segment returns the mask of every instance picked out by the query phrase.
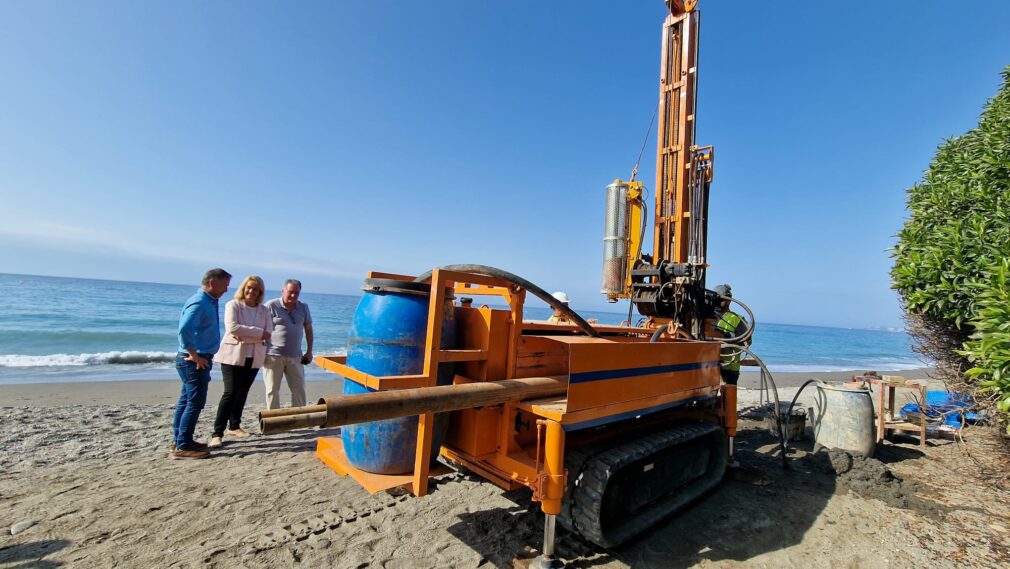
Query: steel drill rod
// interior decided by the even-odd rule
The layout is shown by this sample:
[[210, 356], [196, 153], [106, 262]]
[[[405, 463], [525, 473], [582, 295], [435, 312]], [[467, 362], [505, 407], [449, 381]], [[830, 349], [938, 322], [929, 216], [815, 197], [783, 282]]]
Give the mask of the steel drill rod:
[[[286, 414], [269, 416], [261, 411], [260, 426], [262, 434], [272, 434], [289, 430], [314, 426], [329, 427], [402, 417], [495, 405], [510, 401], [517, 401], [565, 394], [567, 390], [567, 376], [516, 379], [376, 392], [322, 398], [319, 405], [286, 409]], [[318, 411], [319, 407], [325, 408], [325, 414]]]
[[260, 418], [277, 417], [310, 413], [322, 412], [326, 412], [326, 406], [323, 404], [317, 404], [300, 407], [296, 407], [272, 409], [265, 409], [260, 411], [259, 414]]
[[[322, 426], [326, 421], [326, 414], [325, 410], [321, 412], [312, 412], [296, 414], [291, 414], [263, 419], [261, 418], [260, 426], [262, 434], [267, 435], [298, 429], [309, 428], [316, 426]], [[307, 406], [293, 409], [308, 409], [315, 406]]]

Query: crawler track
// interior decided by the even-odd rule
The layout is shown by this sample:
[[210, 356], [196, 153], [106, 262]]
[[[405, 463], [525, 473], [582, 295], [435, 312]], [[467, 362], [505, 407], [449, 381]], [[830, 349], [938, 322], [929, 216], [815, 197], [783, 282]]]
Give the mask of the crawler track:
[[603, 547], [613, 547], [648, 529], [716, 486], [722, 479], [728, 460], [727, 438], [720, 427], [711, 424], [693, 423], [680, 425], [624, 443], [596, 445], [569, 453], [566, 457], [566, 467], [569, 471], [569, 484], [559, 521], [566, 528]]

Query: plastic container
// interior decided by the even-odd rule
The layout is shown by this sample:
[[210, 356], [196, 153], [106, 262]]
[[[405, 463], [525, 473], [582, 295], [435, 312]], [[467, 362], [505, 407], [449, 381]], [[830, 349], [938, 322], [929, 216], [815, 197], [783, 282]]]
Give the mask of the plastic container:
[[855, 388], [832, 385], [821, 382], [817, 384], [817, 396], [813, 411], [815, 446], [840, 449], [864, 456], [872, 456], [875, 452], [876, 438], [873, 403], [868, 388]]
[[[372, 376], [419, 375], [423, 370], [430, 292], [429, 284], [382, 279], [366, 279], [363, 289], [365, 293], [356, 308], [348, 341], [347, 365]], [[404, 417], [342, 427], [341, 437], [348, 462], [357, 469], [379, 474], [403, 474], [413, 472], [415, 463], [418, 417]], [[454, 347], [456, 332], [452, 295], [446, 299], [441, 334], [441, 349]], [[438, 414], [435, 420], [430, 459], [435, 461], [448, 425], [448, 414]], [[452, 363], [439, 365], [437, 385], [452, 384], [454, 368]], [[374, 391], [345, 377], [343, 387], [343, 394], [358, 394]]]

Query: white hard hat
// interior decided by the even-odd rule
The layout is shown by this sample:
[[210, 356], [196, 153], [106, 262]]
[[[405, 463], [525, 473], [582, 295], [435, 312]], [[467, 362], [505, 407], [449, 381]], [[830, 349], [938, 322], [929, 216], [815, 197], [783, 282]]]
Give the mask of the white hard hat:
[[564, 304], [569, 304], [570, 302], [568, 295], [564, 291], [559, 291], [552, 294], [555, 299]]
[[713, 291], [717, 294], [723, 297], [732, 297], [732, 287], [728, 284], [722, 284], [714, 287]]

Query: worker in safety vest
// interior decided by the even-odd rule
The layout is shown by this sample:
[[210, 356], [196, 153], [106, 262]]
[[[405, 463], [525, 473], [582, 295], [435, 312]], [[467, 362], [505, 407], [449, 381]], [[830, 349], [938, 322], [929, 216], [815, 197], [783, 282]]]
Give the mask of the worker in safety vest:
[[[713, 291], [723, 298], [720, 309], [717, 313], [718, 320], [715, 327], [726, 338], [734, 338], [739, 337], [746, 333], [749, 327], [746, 321], [739, 315], [729, 310], [733, 291], [728, 283], [714, 287]], [[741, 356], [739, 350], [725, 347], [721, 350], [720, 363], [722, 379], [728, 384], [736, 385], [740, 376]], [[751, 343], [749, 338], [745, 344]]]

